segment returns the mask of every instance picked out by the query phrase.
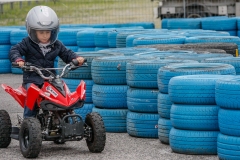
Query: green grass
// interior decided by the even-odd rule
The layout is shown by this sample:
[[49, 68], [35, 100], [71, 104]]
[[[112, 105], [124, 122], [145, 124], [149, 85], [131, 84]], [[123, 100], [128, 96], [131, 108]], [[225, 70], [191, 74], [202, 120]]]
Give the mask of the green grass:
[[0, 14], [0, 26], [20, 25], [24, 25], [26, 16], [29, 10], [33, 7], [37, 5], [46, 5], [54, 9], [58, 16], [61, 24], [78, 24], [76, 23], [85, 24], [108, 23], [117, 23], [140, 22], [154, 22], [157, 27], [159, 19], [153, 19], [153, 7], [157, 5], [149, 0], [59, 0], [55, 3], [51, 0], [42, 0], [37, 3], [32, 1], [30, 5], [28, 2], [22, 2], [22, 8], [20, 8], [20, 2], [15, 2], [12, 10], [10, 4], [4, 4], [3, 14]]

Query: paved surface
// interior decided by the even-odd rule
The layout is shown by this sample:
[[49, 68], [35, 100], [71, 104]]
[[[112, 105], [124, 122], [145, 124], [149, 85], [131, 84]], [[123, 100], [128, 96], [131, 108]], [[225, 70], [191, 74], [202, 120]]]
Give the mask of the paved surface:
[[[41, 153], [37, 159], [41, 159], [48, 160], [48, 159], [55, 160], [63, 159], [69, 160], [73, 159], [94, 160], [136, 160], [134, 159], [143, 160], [216, 160], [219, 158], [215, 155], [211, 156], [187, 155], [173, 153], [169, 145], [165, 145], [161, 143], [158, 139], [149, 139], [132, 137], [125, 133], [107, 133], [107, 139], [105, 148], [102, 153], [90, 153], [84, 140], [77, 142], [66, 142], [66, 144], [61, 145], [57, 145], [52, 142], [43, 142]], [[13, 124], [16, 124], [16, 119], [17, 114], [22, 115], [23, 109], [19, 106], [17, 102], [1, 88], [0, 91], [0, 109], [4, 109], [8, 111], [10, 115]], [[16, 159], [24, 159], [20, 151], [19, 142], [13, 139], [9, 147], [5, 149], [0, 149], [0, 159], [7, 159], [11, 160]], [[21, 85], [22, 79], [22, 75], [0, 74], [0, 84], [4, 83], [15, 88]]]

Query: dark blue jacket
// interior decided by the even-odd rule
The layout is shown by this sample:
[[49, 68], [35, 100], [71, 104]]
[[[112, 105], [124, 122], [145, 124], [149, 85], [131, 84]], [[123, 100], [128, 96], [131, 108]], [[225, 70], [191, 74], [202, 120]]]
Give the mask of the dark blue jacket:
[[[54, 60], [59, 56], [65, 63], [69, 63], [70, 62], [77, 57], [78, 57], [77, 54], [70, 50], [65, 47], [61, 42], [57, 40], [56, 42], [49, 46], [50, 48], [51, 46], [51, 51], [49, 52], [44, 56], [39, 46], [35, 43], [28, 37], [26, 37], [19, 43], [12, 47], [9, 53], [9, 57], [11, 62], [15, 62], [19, 60], [24, 56], [25, 58], [25, 62], [29, 62], [36, 65], [40, 66], [44, 68], [53, 68], [54, 66]], [[33, 83], [39, 85], [41, 85], [44, 81], [37, 73], [28, 71], [24, 71], [23, 76], [23, 83]], [[48, 77], [49, 74], [45, 72], [44, 75]]]

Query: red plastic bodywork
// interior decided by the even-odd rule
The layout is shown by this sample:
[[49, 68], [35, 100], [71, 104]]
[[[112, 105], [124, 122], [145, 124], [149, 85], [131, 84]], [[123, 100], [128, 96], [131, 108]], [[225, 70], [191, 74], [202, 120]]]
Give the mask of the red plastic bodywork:
[[36, 85], [32, 84], [31, 85], [26, 93], [26, 90], [21, 86], [16, 89], [11, 88], [11, 87], [4, 84], [1, 85], [3, 89], [7, 92], [24, 108], [25, 101], [26, 101], [26, 105], [31, 111], [33, 108], [36, 101], [39, 107], [40, 103], [44, 100], [48, 100], [56, 104], [67, 107], [66, 108], [66, 109], [75, 103], [80, 100], [85, 100], [86, 96], [86, 85], [84, 81], [81, 81], [76, 90], [77, 91], [75, 91], [71, 93], [69, 89], [65, 83], [64, 84], [64, 89], [66, 94], [65, 96], [59, 92], [56, 88], [49, 83], [50, 82], [45, 81], [43, 86], [40, 90]]

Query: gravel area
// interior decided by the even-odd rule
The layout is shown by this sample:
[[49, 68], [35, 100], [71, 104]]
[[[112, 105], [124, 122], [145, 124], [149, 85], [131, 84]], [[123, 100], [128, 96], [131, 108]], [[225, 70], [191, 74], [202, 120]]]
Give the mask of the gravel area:
[[[102, 153], [90, 153], [87, 147], [85, 140], [77, 142], [67, 142], [62, 145], [57, 145], [52, 142], [43, 142], [41, 153], [37, 159], [51, 160], [55, 159], [57, 160], [61, 159], [68, 160], [72, 159], [97, 160], [132, 160], [136, 159], [141, 160], [216, 160], [219, 158], [215, 155], [211, 156], [195, 155], [185, 155], [181, 154], [173, 153], [169, 145], [162, 144], [158, 139], [152, 139], [131, 137], [126, 133], [107, 133], [107, 137], [105, 149]], [[3, 109], [9, 112], [13, 125], [15, 125], [17, 118], [17, 114], [22, 115], [23, 110], [13, 98], [9, 95], [2, 89], [0, 89], [0, 100], [1, 104], [0, 109]], [[0, 149], [0, 159], [24, 159], [22, 155], [20, 150], [18, 141], [13, 140], [7, 149]], [[0, 74], [0, 84], [4, 83], [15, 88], [21, 85], [22, 79], [22, 75], [4, 74]]]

